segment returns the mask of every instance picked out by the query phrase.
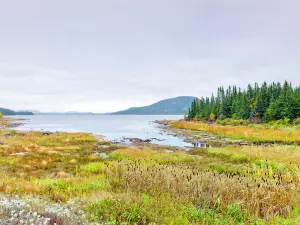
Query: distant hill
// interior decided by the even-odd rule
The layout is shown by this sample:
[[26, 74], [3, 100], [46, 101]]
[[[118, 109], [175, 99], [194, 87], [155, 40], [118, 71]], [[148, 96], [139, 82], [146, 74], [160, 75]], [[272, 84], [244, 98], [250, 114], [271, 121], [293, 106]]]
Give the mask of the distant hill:
[[34, 113], [30, 111], [15, 111], [15, 115], [34, 115]]
[[15, 115], [15, 111], [5, 108], [0, 108], [0, 112], [4, 115]]
[[1, 108], [0, 106], [0, 112], [4, 115], [9, 115], [7, 116], [12, 115], [33, 115], [33, 113], [28, 111], [14, 111], [10, 109], [5, 108]]
[[196, 97], [188, 96], [181, 96], [176, 98], [166, 99], [158, 102], [148, 106], [140, 107], [133, 107], [123, 111], [119, 111], [110, 114], [131, 115], [181, 115], [185, 113], [188, 113], [188, 110], [192, 102], [195, 98]]

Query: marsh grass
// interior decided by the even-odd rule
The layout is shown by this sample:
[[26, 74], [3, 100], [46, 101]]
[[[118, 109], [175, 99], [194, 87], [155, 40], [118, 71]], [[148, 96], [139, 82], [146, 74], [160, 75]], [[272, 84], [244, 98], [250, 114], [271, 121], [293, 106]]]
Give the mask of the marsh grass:
[[240, 126], [223, 126], [215, 124], [211, 124], [190, 122], [181, 121], [179, 122], [173, 122], [172, 124], [175, 128], [193, 130], [204, 131], [215, 134], [235, 139], [243, 139], [255, 143], [275, 143], [296, 144], [300, 144], [300, 129], [291, 127], [280, 128], [280, 129], [262, 127]]
[[[278, 145], [273, 145], [271, 146], [249, 146], [239, 147], [231, 146], [223, 148], [211, 148], [207, 150], [197, 150], [192, 152], [192, 154], [203, 154], [225, 158], [238, 162], [252, 162], [256, 161], [257, 163], [261, 162], [265, 162], [272, 161], [275, 167], [276, 167], [275, 163], [289, 165], [298, 167], [300, 160], [300, 147], [296, 146]], [[279, 168], [283, 166], [278, 165]]]
[[275, 180], [268, 179], [265, 183], [262, 178], [256, 180], [249, 176], [244, 177], [234, 176], [229, 176], [208, 171], [208, 172], [198, 170], [184, 166], [165, 165], [161, 165], [146, 167], [144, 163], [117, 162], [115, 165], [109, 165], [106, 174], [107, 179], [113, 188], [120, 190], [124, 189], [128, 192], [135, 192], [140, 193], [145, 192], [154, 195], [159, 195], [165, 193], [170, 193], [173, 198], [183, 199], [201, 207], [215, 208], [216, 207], [222, 210], [228, 205], [234, 202], [241, 202], [246, 212], [258, 216], [267, 217], [276, 214], [287, 216], [293, 205], [293, 200], [291, 195], [291, 191], [295, 186], [285, 181], [277, 185]]

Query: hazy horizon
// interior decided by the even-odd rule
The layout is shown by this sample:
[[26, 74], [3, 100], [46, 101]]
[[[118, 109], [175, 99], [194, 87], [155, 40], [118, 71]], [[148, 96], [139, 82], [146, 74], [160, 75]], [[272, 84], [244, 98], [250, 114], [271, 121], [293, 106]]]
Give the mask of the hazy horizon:
[[[167, 99], [161, 99], [161, 100], [154, 102], [151, 103], [147, 105], [133, 106], [129, 106], [131, 107], [123, 109], [116, 111], [110, 111], [100, 113], [89, 111], [43, 111], [36, 109], [14, 109], [12, 110], [19, 111], [24, 111], [36, 113], [85, 113], [102, 114], [107, 114], [114, 113], [119, 111], [123, 111], [131, 108], [138, 107], [150, 106], [151, 105], [161, 101], [165, 100]], [[198, 97], [196, 96], [178, 96], [169, 99], [174, 99], [180, 97]]]
[[248, 84], [288, 80], [294, 84], [300, 84], [300, 52], [299, 1], [259, 0], [246, 1], [234, 0], [227, 1], [219, 0], [206, 1], [198, 0], [168, 0], [147, 2], [135, 0], [123, 1], [119, 0], [105, 1], [90, 0], [86, 1], [56, 0], [50, 1], [22, 0], [8, 1], [0, 0], [0, 46], [1, 50], [0, 61], [0, 106], [16, 110], [38, 110], [44, 112], [64, 112], [69, 111], [102, 113], [118, 111], [135, 106], [145, 106], [164, 99], [180, 96], [209, 96], [220, 86], [236, 85], [244, 87]]

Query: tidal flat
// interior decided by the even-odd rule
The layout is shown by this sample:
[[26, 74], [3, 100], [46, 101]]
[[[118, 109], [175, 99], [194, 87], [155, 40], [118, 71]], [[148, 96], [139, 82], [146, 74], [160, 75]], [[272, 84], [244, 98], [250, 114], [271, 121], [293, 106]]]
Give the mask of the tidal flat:
[[89, 133], [41, 132], [26, 132], [10, 130], [0, 130], [0, 163], [1, 167], [0, 188], [0, 217], [3, 224], [225, 224], [300, 224], [299, 214], [300, 160], [300, 146], [287, 144], [239, 146], [214, 147], [205, 149], [175, 149], [166, 152], [166, 146], [137, 145], [121, 146], [102, 139]]

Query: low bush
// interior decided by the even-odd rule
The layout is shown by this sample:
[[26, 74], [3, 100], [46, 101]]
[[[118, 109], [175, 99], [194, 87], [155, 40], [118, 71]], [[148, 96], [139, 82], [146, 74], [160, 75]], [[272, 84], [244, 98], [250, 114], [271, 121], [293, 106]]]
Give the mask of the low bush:
[[246, 126], [250, 123], [249, 122], [248, 120], [237, 120], [226, 118], [228, 119], [221, 120], [219, 119], [215, 122], [217, 122], [217, 124], [224, 126], [228, 125], [237, 126]]
[[296, 125], [300, 125], [300, 118], [297, 118], [293, 120], [293, 124]]
[[95, 162], [87, 164], [83, 166], [82, 165], [82, 170], [86, 172], [92, 173], [96, 174], [103, 173], [105, 169], [105, 164], [102, 162]]
[[218, 115], [218, 120], [225, 120], [226, 119], [226, 115], [225, 117], [222, 113], [219, 117]]
[[229, 204], [227, 207], [225, 216], [233, 218], [237, 223], [241, 223], [243, 220], [244, 216], [241, 210], [241, 209], [240, 205], [236, 204]]

